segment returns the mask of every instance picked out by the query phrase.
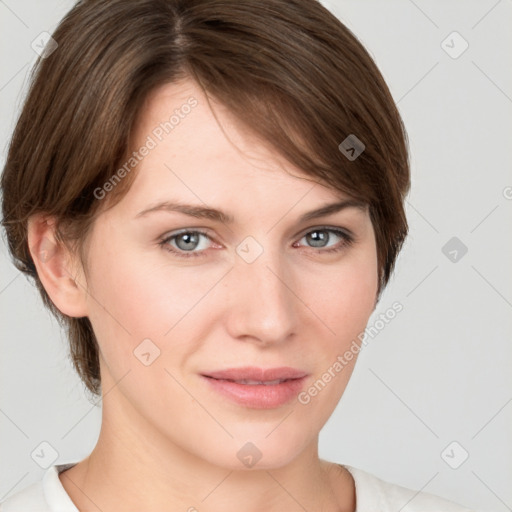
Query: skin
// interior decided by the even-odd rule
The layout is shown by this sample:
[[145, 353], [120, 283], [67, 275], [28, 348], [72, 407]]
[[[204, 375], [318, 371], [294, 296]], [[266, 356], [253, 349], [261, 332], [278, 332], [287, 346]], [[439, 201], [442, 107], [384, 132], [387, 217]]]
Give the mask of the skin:
[[[59, 476], [63, 486], [80, 511], [194, 510], [214, 512], [249, 511], [355, 511], [355, 483], [346, 469], [318, 457], [318, 435], [346, 389], [356, 357], [305, 406], [296, 400], [274, 409], [255, 409], [235, 404], [208, 388], [199, 373], [247, 365], [265, 367], [289, 366], [309, 372], [304, 390], [322, 376], [365, 327], [375, 305], [377, 289], [377, 256], [374, 231], [367, 209], [350, 208], [302, 223], [297, 220], [302, 214], [347, 197], [302, 173], [235, 121], [223, 106], [211, 100], [222, 131], [200, 88], [191, 79], [157, 88], [148, 98], [134, 134], [134, 148], [139, 148], [153, 130], [192, 95], [199, 103], [137, 166], [135, 181], [120, 203], [98, 216], [88, 241], [88, 273], [82, 268], [77, 258], [54, 240], [53, 219], [35, 216], [29, 222], [29, 242], [40, 278], [56, 306], [68, 316], [89, 316], [99, 343], [103, 397], [101, 434], [91, 455]], [[162, 211], [135, 218], [136, 214], [156, 202], [170, 199], [222, 209], [235, 217], [233, 225]], [[157, 244], [163, 237], [184, 228], [201, 228], [208, 232], [192, 250], [203, 254], [196, 258], [181, 258]], [[305, 235], [324, 225], [349, 230], [356, 241], [335, 253], [322, 253]], [[160, 349], [160, 356], [147, 367], [132, 352], [147, 337]], [[248, 440], [258, 447], [263, 456], [253, 468], [243, 467], [236, 453]], [[249, 265], [235, 250], [250, 235], [262, 246], [263, 253]], [[43, 261], [36, 256], [43, 243], [53, 243], [52, 257]], [[329, 231], [328, 248], [341, 245], [342, 239]], [[179, 251], [177, 238], [171, 246]]]

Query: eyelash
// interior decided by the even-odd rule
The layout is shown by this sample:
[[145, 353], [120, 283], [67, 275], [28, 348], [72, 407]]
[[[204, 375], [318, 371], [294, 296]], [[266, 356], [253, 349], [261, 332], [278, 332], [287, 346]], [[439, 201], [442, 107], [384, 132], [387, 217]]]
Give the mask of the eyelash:
[[[211, 238], [208, 233], [199, 229], [188, 230], [184, 230], [178, 233], [166, 237], [159, 241], [159, 246], [181, 258], [186, 258], [203, 257], [206, 250], [191, 252], [176, 249], [169, 245], [169, 242], [182, 235], [187, 234], [200, 234], [211, 240]], [[353, 237], [340, 229], [324, 226], [322, 227], [317, 227], [308, 231], [302, 235], [301, 239], [310, 234], [317, 231], [325, 231], [333, 233], [341, 238], [342, 240], [338, 245], [327, 249], [321, 249], [321, 248], [313, 252], [318, 252], [322, 254], [327, 253], [334, 253], [339, 252], [353, 244], [354, 240]], [[310, 247], [311, 250], [316, 248]]]

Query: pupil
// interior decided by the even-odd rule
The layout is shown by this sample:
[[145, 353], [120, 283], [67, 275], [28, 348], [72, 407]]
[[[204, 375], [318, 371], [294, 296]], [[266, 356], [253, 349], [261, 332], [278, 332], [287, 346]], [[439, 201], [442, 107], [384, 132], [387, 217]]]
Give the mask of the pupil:
[[326, 244], [322, 243], [327, 240], [327, 236], [325, 231], [314, 231], [308, 235], [309, 239], [312, 243], [314, 247], [322, 247]]
[[[185, 245], [187, 244], [192, 244], [192, 246], [198, 242], [198, 238], [197, 234], [190, 234], [186, 233], [184, 234], [183, 234], [178, 237], [176, 242], [179, 248], [185, 250], [189, 249], [194, 248], [189, 245]], [[185, 244], [182, 248], [180, 242], [184, 240]]]

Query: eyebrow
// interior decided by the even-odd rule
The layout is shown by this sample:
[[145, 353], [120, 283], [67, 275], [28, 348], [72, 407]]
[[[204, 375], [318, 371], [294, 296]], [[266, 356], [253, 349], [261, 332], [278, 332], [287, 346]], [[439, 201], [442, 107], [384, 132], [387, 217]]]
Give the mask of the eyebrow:
[[[186, 204], [172, 201], [162, 201], [139, 212], [134, 218], [144, 217], [150, 213], [162, 211], [169, 212], [178, 212], [193, 217], [201, 219], [207, 219], [227, 224], [233, 224], [235, 220], [233, 216], [219, 209], [197, 205]], [[336, 213], [348, 208], [355, 208], [366, 212], [367, 204], [363, 201], [352, 199], [345, 199], [334, 203], [328, 204], [314, 210], [305, 213], [299, 218], [299, 222], [304, 222], [321, 217]]]

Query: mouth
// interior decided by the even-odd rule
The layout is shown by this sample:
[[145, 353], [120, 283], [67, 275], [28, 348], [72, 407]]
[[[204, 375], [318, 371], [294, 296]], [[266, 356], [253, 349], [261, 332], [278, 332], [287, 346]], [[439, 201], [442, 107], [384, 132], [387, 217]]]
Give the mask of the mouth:
[[261, 368], [260, 367], [247, 367], [231, 368], [223, 370], [214, 371], [202, 374], [205, 376], [220, 380], [224, 380], [247, 383], [248, 384], [255, 383], [257, 384], [278, 381], [283, 381], [301, 378], [308, 374], [304, 371], [290, 367]]
[[221, 381], [237, 383], [237, 384], [250, 385], [250, 386], [257, 385], [262, 385], [269, 386], [281, 384], [283, 382], [287, 382], [291, 380], [297, 380], [295, 379], [279, 379], [268, 381], [261, 381], [244, 379], [240, 380], [224, 379], [215, 379], [214, 377], [206, 376], [204, 377], [211, 378]]
[[245, 367], [201, 374], [202, 379], [207, 382], [210, 389], [237, 404], [245, 407], [257, 409], [268, 409], [280, 407], [297, 397], [303, 387], [308, 373], [288, 367], [284, 368], [265, 369], [250, 367]]

